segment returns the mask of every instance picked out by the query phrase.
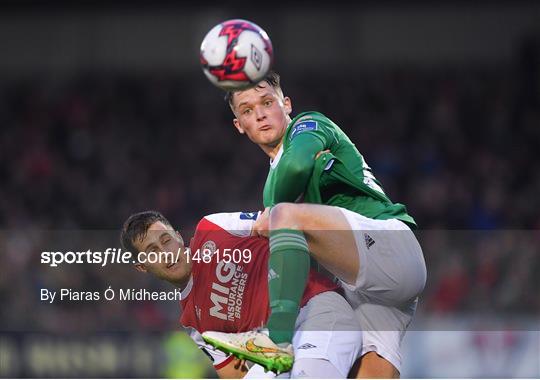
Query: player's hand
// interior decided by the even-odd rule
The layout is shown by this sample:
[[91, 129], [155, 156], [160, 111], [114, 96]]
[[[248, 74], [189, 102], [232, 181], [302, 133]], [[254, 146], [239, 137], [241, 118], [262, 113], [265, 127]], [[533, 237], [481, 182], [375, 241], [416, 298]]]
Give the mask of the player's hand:
[[249, 368], [245, 359], [242, 359], [236, 358], [233, 360], [234, 364], [234, 368], [243, 372], [245, 372], [249, 371]]
[[316, 161], [321, 155], [325, 153], [329, 153], [330, 152], [329, 148], [328, 150], [319, 151], [316, 155], [315, 158]]
[[269, 235], [269, 218], [270, 208], [268, 207], [263, 211], [265, 212], [261, 213], [255, 222], [252, 229], [252, 236], [261, 236], [268, 237]]

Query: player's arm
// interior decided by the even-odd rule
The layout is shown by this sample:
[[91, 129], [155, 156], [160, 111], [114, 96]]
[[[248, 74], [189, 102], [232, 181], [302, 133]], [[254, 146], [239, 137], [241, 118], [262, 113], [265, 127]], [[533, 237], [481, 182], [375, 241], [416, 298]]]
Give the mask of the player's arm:
[[315, 159], [318, 153], [325, 149], [325, 145], [322, 139], [317, 135], [310, 133], [301, 133], [293, 138], [289, 146], [282, 156], [276, 169], [276, 175], [279, 179], [274, 188], [274, 204], [281, 202], [294, 202], [303, 194], [311, 176], [315, 165]]

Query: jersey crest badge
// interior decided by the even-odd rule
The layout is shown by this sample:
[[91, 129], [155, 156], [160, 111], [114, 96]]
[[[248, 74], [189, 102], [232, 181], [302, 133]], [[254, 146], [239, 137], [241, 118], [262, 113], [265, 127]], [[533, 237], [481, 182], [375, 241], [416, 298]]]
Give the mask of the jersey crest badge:
[[214, 254], [217, 250], [217, 246], [215, 242], [211, 240], [208, 240], [202, 245], [201, 252], [209, 252], [212, 254]]

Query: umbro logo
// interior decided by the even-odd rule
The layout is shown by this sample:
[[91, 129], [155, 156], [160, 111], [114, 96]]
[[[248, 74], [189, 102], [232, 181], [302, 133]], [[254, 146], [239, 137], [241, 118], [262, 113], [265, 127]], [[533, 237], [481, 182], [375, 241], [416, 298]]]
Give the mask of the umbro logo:
[[367, 249], [368, 249], [375, 244], [375, 240], [369, 235], [366, 233], [364, 233], [365, 244], [366, 244]]
[[310, 349], [318, 347], [309, 343], [306, 343], [302, 345], [297, 348], [298, 349]]

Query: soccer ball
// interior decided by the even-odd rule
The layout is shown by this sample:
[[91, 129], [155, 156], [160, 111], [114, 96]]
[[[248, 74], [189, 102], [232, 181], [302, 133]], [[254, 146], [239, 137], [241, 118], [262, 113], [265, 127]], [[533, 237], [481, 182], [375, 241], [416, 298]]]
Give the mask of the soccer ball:
[[254, 86], [263, 79], [270, 69], [273, 61], [273, 50], [271, 42], [266, 32], [254, 23], [239, 19], [235, 19], [220, 23], [210, 30], [202, 42], [200, 50], [200, 60], [203, 71], [209, 80], [218, 87], [227, 91], [242, 90]]

